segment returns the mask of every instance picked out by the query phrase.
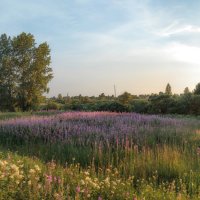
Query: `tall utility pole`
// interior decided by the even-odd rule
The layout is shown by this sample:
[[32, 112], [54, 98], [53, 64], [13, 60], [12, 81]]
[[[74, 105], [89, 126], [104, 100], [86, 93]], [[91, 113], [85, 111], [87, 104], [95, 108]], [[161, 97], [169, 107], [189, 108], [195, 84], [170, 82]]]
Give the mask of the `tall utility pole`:
[[116, 99], [116, 88], [114, 83], [114, 93]]

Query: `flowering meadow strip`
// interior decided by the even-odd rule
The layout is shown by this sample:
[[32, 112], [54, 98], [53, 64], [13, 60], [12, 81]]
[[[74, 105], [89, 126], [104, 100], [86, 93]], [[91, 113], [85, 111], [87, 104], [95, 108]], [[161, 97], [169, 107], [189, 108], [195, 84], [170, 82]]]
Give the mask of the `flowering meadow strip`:
[[183, 120], [166, 117], [162, 117], [154, 115], [144, 115], [133, 113], [94, 112], [68, 112], [50, 116], [36, 116], [0, 121], [0, 143], [10, 149], [14, 146], [22, 146], [22, 153], [30, 153], [34, 152], [34, 155], [40, 156], [45, 160], [51, 160], [52, 158], [58, 160], [60, 163], [71, 162], [73, 157], [75, 157], [77, 162], [84, 166], [90, 165], [92, 163], [103, 168], [111, 164], [116, 167], [120, 165], [127, 166], [120, 169], [126, 174], [123, 175], [130, 176], [128, 175], [136, 169], [132, 165], [133, 160], [138, 156], [138, 152], [148, 152], [154, 154], [147, 148], [151, 147], [155, 148], [158, 145], [172, 145], [179, 143], [181, 146], [186, 137], [184, 135], [190, 131], [187, 121]]
[[149, 135], [156, 130], [167, 127], [167, 128], [171, 127], [174, 132], [180, 132], [185, 123], [183, 120], [179, 120], [170, 118], [165, 118], [153, 115], [151, 116], [132, 113], [126, 113], [118, 114], [120, 113], [98, 112], [68, 112], [57, 115], [46, 117], [37, 116], [6, 120], [4, 121], [0, 121], [0, 136], [4, 135], [5, 137], [10, 136], [15, 136], [21, 139], [33, 141], [35, 139], [41, 138], [45, 142], [49, 142], [54, 143], [59, 141], [65, 143], [71, 142], [74, 137], [76, 137], [76, 142], [85, 143], [87, 139], [88, 143], [96, 141], [96, 142], [109, 140], [109, 142], [114, 139], [116, 141], [122, 140], [127, 137], [135, 140], [142, 140], [145, 133]]
[[65, 168], [58, 165], [53, 161], [45, 165], [37, 160], [19, 156], [15, 154], [10, 153], [2, 159], [0, 155], [0, 200], [11, 199], [9, 200], [20, 199], [24, 199], [35, 200], [40, 199], [49, 200], [49, 199], [56, 200], [66, 200], [70, 199], [81, 200], [140, 200], [146, 199], [159, 200], [165, 199], [168, 200], [193, 199], [188, 196], [186, 192], [186, 186], [181, 179], [177, 180], [179, 187], [179, 192], [176, 192], [175, 183], [163, 183], [160, 187], [156, 187], [156, 183], [158, 178], [156, 171], [148, 182], [141, 180], [136, 181], [137, 185], [140, 186], [136, 191], [132, 185], [134, 177], [130, 177], [127, 179], [121, 178], [117, 169], [107, 168], [104, 173], [99, 167], [97, 174], [94, 167], [88, 167], [87, 169], [83, 169], [77, 164], [72, 164]]

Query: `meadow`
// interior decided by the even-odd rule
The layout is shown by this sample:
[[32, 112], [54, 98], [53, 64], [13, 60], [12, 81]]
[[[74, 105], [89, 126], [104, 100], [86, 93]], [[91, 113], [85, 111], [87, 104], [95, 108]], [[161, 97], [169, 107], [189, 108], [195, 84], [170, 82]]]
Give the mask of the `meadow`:
[[200, 199], [200, 122], [198, 118], [192, 117], [184, 117], [149, 115], [145, 115], [133, 113], [95, 112], [52, 112], [48, 113], [24, 114], [12, 115], [1, 114], [0, 127], [0, 199], [90, 199], [107, 200], [112, 199], [116, 200], [169, 199]]

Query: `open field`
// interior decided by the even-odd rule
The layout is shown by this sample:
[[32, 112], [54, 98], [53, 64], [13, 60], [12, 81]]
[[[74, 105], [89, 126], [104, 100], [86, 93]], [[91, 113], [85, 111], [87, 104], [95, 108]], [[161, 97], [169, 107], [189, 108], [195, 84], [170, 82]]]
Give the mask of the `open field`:
[[1, 114], [0, 131], [0, 199], [114, 199], [119, 200], [128, 199], [132, 200], [145, 199], [200, 199], [200, 121], [195, 118], [177, 117], [165, 117], [153, 115], [143, 115], [131, 113], [89, 112], [68, 112], [64, 113], [58, 113], [30, 115], [30, 114], [6, 117]]
[[55, 110], [51, 110], [49, 111], [44, 111], [28, 112], [9, 112], [3, 113], [5, 112], [0, 112], [0, 120], [4, 120], [9, 119], [18, 118], [22, 117], [35, 115], [38, 116], [46, 116], [53, 115], [63, 112], [61, 111]]

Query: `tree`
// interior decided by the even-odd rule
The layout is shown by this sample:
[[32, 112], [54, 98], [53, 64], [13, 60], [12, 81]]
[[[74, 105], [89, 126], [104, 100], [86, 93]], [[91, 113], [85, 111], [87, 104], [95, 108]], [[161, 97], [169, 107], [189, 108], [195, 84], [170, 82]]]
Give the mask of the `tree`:
[[188, 112], [189, 110], [189, 114], [200, 115], [200, 95], [192, 95], [190, 101], [190, 106]]
[[104, 93], [101, 93], [99, 96], [100, 101], [101, 100], [104, 100], [106, 97]]
[[172, 92], [170, 84], [168, 83], [165, 90], [165, 94], [170, 95], [172, 95]]
[[10, 37], [6, 37], [8, 36], [6, 34], [2, 34], [0, 37], [0, 109], [13, 111], [15, 110], [16, 96], [16, 83], [17, 77], [16, 68], [13, 61], [13, 52], [12, 41]]
[[200, 83], [198, 83], [195, 88], [194, 91], [194, 95], [200, 95]]
[[149, 112], [152, 113], [160, 114], [161, 113], [163, 114], [170, 113], [170, 111], [174, 106], [175, 102], [175, 98], [172, 96], [167, 95], [169, 94], [163, 94], [161, 95], [151, 95], [149, 98], [149, 104], [150, 102], [149, 108]]
[[[7, 97], [9, 102], [15, 102], [15, 105], [19, 107], [23, 111], [31, 109], [39, 104], [43, 98], [43, 93], [49, 90], [47, 86], [49, 82], [53, 77], [52, 73], [52, 69], [49, 67], [51, 59], [49, 46], [46, 42], [36, 46], [35, 40], [32, 34], [21, 33], [21, 34], [15, 37], [11, 38], [6, 36], [6, 34], [3, 34], [0, 39], [0, 68], [2, 68], [4, 73], [0, 77], [1, 82], [0, 83], [0, 96], [4, 95], [6, 90], [11, 92]], [[4, 84], [5, 80], [9, 80], [9, 84]], [[11, 107], [11, 103], [9, 103], [9, 111], [13, 104]], [[7, 45], [1, 45], [5, 43]]]
[[124, 93], [118, 96], [119, 102], [123, 104], [128, 104], [132, 98], [132, 95], [130, 93], [126, 92], [124, 92]]
[[184, 90], [184, 95], [186, 95], [190, 94], [189, 88], [187, 86]]
[[58, 95], [58, 99], [61, 100], [63, 99], [62, 94], [60, 92]]

